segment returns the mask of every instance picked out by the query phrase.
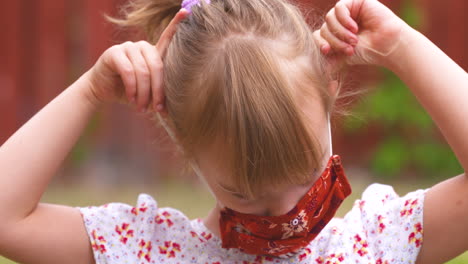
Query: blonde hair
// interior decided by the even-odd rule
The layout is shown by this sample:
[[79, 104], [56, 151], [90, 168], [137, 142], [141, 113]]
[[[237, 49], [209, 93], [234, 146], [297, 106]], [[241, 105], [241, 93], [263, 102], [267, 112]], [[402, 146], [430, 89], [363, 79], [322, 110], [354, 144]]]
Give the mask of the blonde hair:
[[[217, 151], [218, 162], [227, 170], [239, 189], [247, 196], [253, 197], [256, 189], [264, 185], [303, 184], [312, 180], [311, 172], [320, 166], [324, 149], [317, 140], [307, 116], [301, 109], [304, 103], [312, 103], [309, 99], [318, 96], [325, 112], [331, 111], [333, 100], [327, 89], [330, 79], [318, 48], [314, 42], [311, 29], [304, 20], [298, 8], [282, 0], [213, 0], [208, 4], [201, 0], [200, 5], [193, 8], [191, 15], [180, 24], [164, 59], [164, 86], [169, 120], [176, 134], [177, 142], [182, 148], [188, 160], [193, 160], [200, 151], [210, 149]], [[156, 43], [162, 31], [181, 7], [181, 2], [173, 0], [133, 0], [123, 9], [125, 19], [108, 18], [113, 22], [123, 26], [134, 26], [142, 28], [146, 33], [149, 42]]]

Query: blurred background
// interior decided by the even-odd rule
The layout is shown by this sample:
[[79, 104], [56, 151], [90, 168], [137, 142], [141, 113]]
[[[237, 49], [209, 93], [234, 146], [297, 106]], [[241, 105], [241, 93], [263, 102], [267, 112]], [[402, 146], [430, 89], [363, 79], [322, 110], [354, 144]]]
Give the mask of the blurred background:
[[[127, 40], [139, 40], [144, 38], [134, 32], [125, 32], [118, 30], [104, 20], [103, 13], [117, 15], [119, 8], [126, 0], [2, 0], [0, 7], [0, 21], [3, 31], [0, 49], [0, 145], [38, 111], [92, 66], [102, 52], [111, 46]], [[402, 82], [391, 73], [382, 69], [366, 67], [351, 68], [345, 88], [351, 90], [366, 90], [364, 94], [358, 97], [345, 99], [339, 103], [349, 114], [334, 117], [333, 128], [334, 152], [342, 156], [347, 172], [353, 183], [354, 193], [338, 214], [342, 216], [369, 183], [376, 182], [391, 184], [401, 194], [417, 189], [430, 187], [437, 182], [463, 172], [456, 159], [431, 120]], [[153, 195], [162, 206], [171, 206], [182, 210], [190, 217], [203, 217], [214, 201], [191, 172], [184, 169], [184, 164], [162, 130], [151, 121], [124, 105], [111, 105], [96, 114], [44, 197], [43, 201], [77, 206], [96, 205], [117, 201], [134, 204], [138, 194], [144, 192]], [[468, 32], [466, 11], [468, 7], [468, 0], [381, 0], [411, 25], [420, 30], [466, 70], [468, 69]], [[294, 0], [303, 10], [311, 24], [317, 24], [315, 17], [323, 15], [335, 4], [336, 0]], [[450, 263], [468, 263], [468, 257], [462, 256]], [[12, 263], [0, 257], [0, 264]]]

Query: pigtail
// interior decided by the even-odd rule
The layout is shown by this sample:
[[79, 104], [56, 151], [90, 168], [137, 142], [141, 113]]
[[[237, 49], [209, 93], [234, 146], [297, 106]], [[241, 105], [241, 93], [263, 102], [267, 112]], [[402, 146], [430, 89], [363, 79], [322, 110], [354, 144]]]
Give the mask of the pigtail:
[[134, 27], [144, 32], [146, 36], [146, 40], [154, 45], [158, 41], [162, 33], [176, 14], [181, 8], [181, 0], [130, 0], [127, 4], [123, 6], [121, 12], [124, 18], [116, 18], [109, 16], [105, 16], [108, 21], [122, 27]]

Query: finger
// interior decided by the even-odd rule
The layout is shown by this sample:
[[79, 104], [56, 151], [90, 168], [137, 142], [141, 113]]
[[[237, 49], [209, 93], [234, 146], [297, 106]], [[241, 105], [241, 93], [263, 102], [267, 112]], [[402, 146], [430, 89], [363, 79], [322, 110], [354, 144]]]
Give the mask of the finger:
[[335, 13], [336, 17], [341, 24], [346, 28], [352, 32], [352, 33], [357, 34], [359, 30], [358, 24], [356, 22], [351, 16], [350, 10], [347, 7], [343, 2], [338, 2], [335, 7]]
[[350, 45], [344, 42], [339, 39], [333, 34], [330, 31], [326, 23], [325, 23], [320, 30], [321, 36], [330, 44], [331, 48], [334, 53], [344, 53], [348, 55], [353, 55], [354, 53], [354, 48]]
[[136, 103], [138, 112], [146, 112], [147, 107], [150, 100], [151, 78], [150, 71], [142, 54], [140, 50], [139, 44], [128, 44], [125, 49], [128, 57], [132, 64], [135, 71], [137, 92], [136, 97], [137, 95]]
[[335, 8], [333, 8], [326, 16], [326, 22], [327, 26], [334, 35], [339, 39], [346, 42], [351, 45], [356, 45], [358, 41], [357, 36], [343, 26], [338, 20], [335, 13]]
[[359, 18], [361, 10], [366, 1], [367, 0], [342, 0], [338, 2], [343, 5], [349, 12], [350, 13], [350, 17], [355, 21], [359, 21]]
[[136, 84], [136, 78], [133, 67], [131, 62], [128, 58], [123, 49], [122, 46], [115, 46], [111, 48], [112, 50], [111, 62], [122, 80], [125, 88], [125, 93], [127, 98], [130, 103], [134, 103], [136, 99], [136, 93], [137, 89]]
[[147, 42], [146, 41], [141, 50], [144, 58], [150, 70], [151, 78], [151, 99], [154, 110], [161, 111], [163, 107], [164, 103], [163, 75], [163, 63], [161, 58], [159, 54], [152, 45]]
[[313, 32], [313, 35], [316, 45], [321, 48], [320, 49], [321, 52], [326, 55], [330, 50], [331, 47], [329, 43], [324, 39], [321, 36], [320, 30], [317, 30]]
[[163, 32], [157, 44], [156, 43], [156, 48], [159, 52], [162, 58], [163, 57], [164, 57], [166, 51], [171, 41], [173, 36], [176, 32], [177, 26], [182, 20], [186, 18], [189, 13], [186, 9], [181, 9], [175, 16], [167, 27]]

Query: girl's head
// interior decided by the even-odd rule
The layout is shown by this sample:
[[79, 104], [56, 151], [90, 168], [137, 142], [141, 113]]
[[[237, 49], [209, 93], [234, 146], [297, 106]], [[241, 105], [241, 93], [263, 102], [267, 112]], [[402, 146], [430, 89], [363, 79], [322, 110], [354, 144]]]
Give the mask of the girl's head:
[[[199, 165], [211, 188], [224, 186], [238, 196], [253, 198], [270, 190], [280, 190], [285, 186], [302, 186], [314, 180], [313, 172], [321, 170], [324, 158], [328, 153], [327, 114], [332, 108], [334, 99], [329, 90], [330, 79], [318, 48], [314, 42], [312, 32], [297, 8], [283, 0], [211, 0], [210, 5], [201, 0], [199, 6], [192, 8], [192, 14], [180, 24], [164, 59], [164, 80], [168, 123], [175, 133], [176, 140], [188, 160]], [[145, 29], [150, 42], [155, 43], [162, 31], [182, 5], [180, 0], [136, 0], [131, 2], [125, 20], [113, 20], [122, 25], [141, 26]]]

